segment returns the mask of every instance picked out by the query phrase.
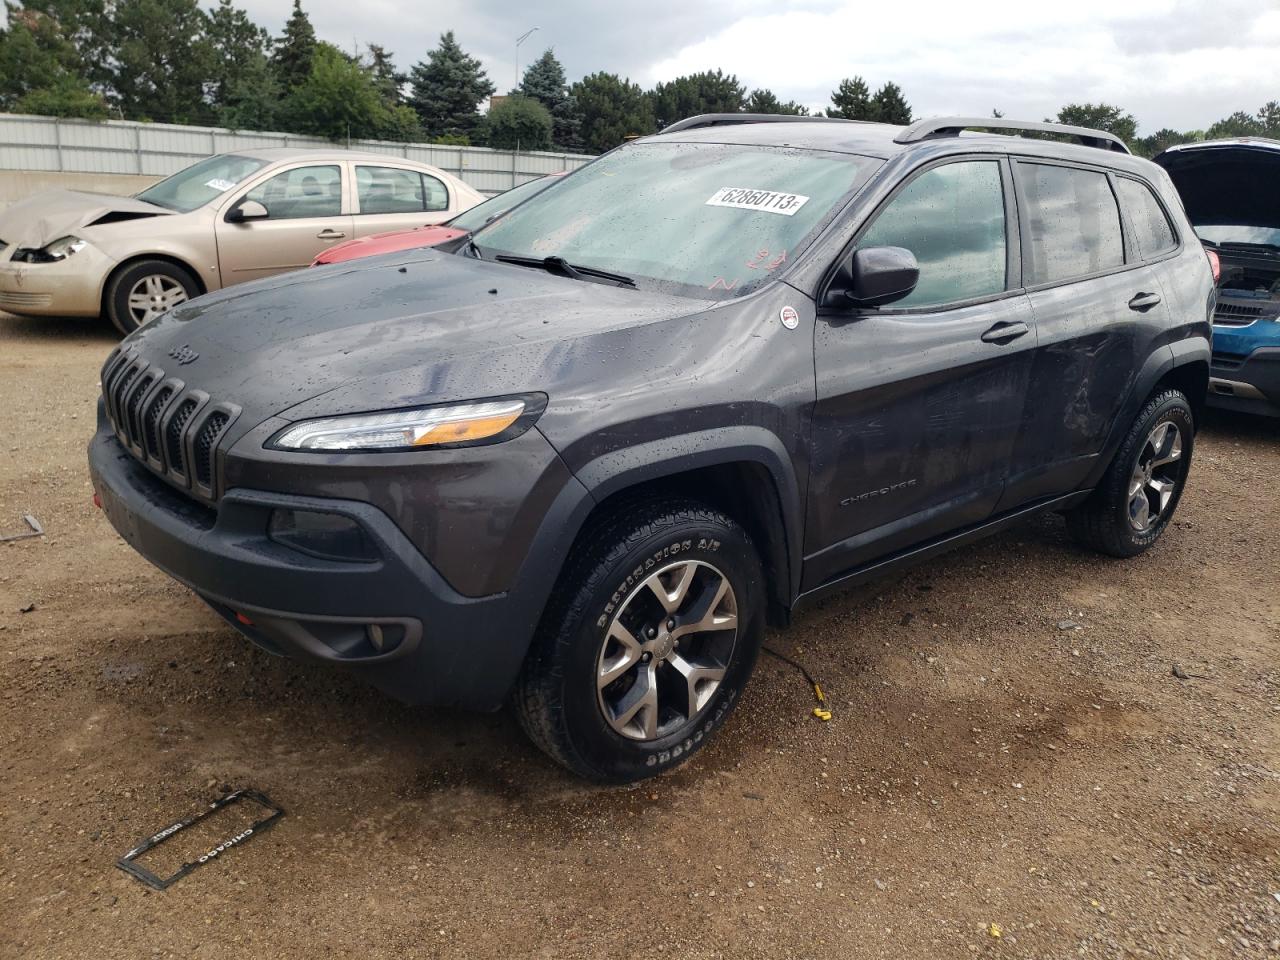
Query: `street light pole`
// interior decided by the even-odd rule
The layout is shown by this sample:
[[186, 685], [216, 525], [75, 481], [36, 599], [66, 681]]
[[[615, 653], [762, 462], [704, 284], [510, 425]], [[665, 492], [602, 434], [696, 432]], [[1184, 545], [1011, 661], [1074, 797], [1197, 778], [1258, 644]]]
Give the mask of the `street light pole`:
[[515, 87], [518, 88], [520, 84], [519, 57], [519, 47], [531, 34], [540, 28], [535, 26], [516, 39], [515, 44]]

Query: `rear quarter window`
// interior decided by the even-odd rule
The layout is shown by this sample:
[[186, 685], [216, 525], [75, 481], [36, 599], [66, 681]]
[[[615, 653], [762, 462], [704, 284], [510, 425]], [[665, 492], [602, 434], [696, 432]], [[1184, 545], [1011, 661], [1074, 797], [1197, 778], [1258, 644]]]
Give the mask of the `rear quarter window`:
[[1145, 259], [1157, 257], [1176, 249], [1177, 237], [1163, 208], [1147, 184], [1124, 177], [1117, 179], [1117, 189], [1133, 230], [1135, 243], [1141, 256]]
[[1026, 211], [1027, 234], [1024, 244], [1024, 283], [1029, 286], [1073, 279], [1105, 271], [1124, 264], [1124, 245], [1119, 209], [1106, 175], [1101, 172], [1079, 168], [1021, 161], [1015, 164], [1015, 174]]

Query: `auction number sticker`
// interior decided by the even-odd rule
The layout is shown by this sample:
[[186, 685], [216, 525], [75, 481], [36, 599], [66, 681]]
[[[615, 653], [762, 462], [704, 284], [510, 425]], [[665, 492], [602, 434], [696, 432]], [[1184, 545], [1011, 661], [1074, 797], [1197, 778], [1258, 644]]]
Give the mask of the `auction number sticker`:
[[716, 191], [704, 204], [709, 205], [766, 212], [788, 216], [794, 215], [811, 198], [802, 195], [764, 190], [738, 187], [723, 187]]
[[234, 182], [219, 178], [215, 178], [205, 182], [205, 186], [211, 189], [221, 192], [225, 192], [235, 186]]

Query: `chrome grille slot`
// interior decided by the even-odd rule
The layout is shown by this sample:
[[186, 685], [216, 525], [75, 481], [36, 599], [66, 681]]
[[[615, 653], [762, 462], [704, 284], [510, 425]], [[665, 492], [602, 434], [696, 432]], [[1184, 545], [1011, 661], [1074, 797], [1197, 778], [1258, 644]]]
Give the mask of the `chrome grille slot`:
[[1262, 315], [1264, 311], [1262, 307], [1242, 304], [1218, 302], [1214, 315], [1214, 323], [1226, 326], [1246, 326], [1252, 323]]

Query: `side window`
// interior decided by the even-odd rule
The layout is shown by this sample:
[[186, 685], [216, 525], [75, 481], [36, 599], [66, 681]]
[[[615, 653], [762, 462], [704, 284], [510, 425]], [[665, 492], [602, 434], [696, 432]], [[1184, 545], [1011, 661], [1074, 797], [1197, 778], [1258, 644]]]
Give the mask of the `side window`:
[[341, 173], [338, 165], [317, 165], [291, 169], [277, 174], [248, 192], [244, 198], [264, 204], [271, 220], [336, 216], [341, 214]]
[[1177, 245], [1176, 236], [1163, 209], [1147, 184], [1123, 177], [1117, 179], [1118, 192], [1133, 229], [1139, 253], [1146, 259], [1157, 257], [1174, 249]]
[[448, 208], [448, 193], [443, 183], [436, 178], [420, 174], [416, 171], [397, 168], [359, 165], [356, 169], [357, 192], [360, 212], [370, 214], [393, 214], [443, 210]]
[[859, 247], [894, 246], [906, 248], [915, 255], [920, 267], [919, 284], [909, 296], [894, 303], [893, 307], [940, 305], [998, 293], [1006, 288], [1006, 227], [1003, 188], [999, 161], [961, 161], [933, 169], [915, 178], [883, 209], [859, 242]]
[[1080, 277], [1124, 265], [1123, 236], [1118, 206], [1105, 173], [1083, 169], [1036, 163], [1017, 162], [1015, 166], [1015, 175], [1025, 203], [1029, 228], [1024, 259], [1024, 281], [1028, 286]]

